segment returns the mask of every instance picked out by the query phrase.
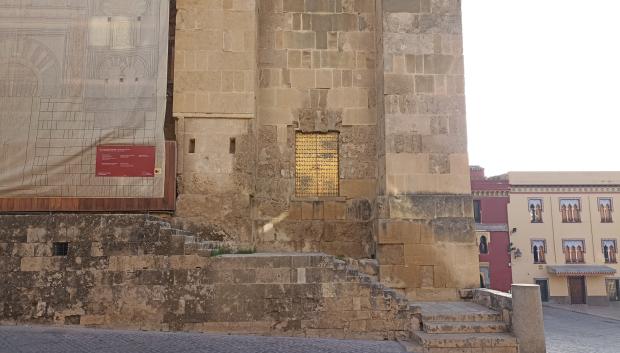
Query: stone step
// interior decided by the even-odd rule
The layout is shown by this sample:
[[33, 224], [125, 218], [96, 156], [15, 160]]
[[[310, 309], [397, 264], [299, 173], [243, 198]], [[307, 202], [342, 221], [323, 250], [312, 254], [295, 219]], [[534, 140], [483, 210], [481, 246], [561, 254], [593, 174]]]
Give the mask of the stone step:
[[500, 348], [510, 352], [510, 348], [514, 348], [517, 353], [517, 340], [512, 334], [506, 333], [477, 333], [447, 334], [434, 334], [423, 332], [412, 332], [411, 337], [414, 342], [424, 347], [424, 349], [433, 348], [433, 353], [439, 348], [461, 349], [470, 348], [485, 348], [484, 352], [491, 351], [491, 349], [501, 350]]
[[423, 322], [494, 322], [498, 322], [502, 320], [501, 315], [498, 313], [493, 312], [467, 313], [460, 313], [457, 312], [453, 313], [422, 313], [421, 318]]
[[420, 345], [417, 343], [412, 341], [398, 340], [398, 343], [404, 348], [406, 352], [413, 353], [424, 353], [424, 348]]
[[435, 334], [450, 333], [501, 333], [508, 332], [508, 326], [505, 322], [491, 321], [466, 321], [462, 322], [456, 321], [446, 321], [444, 322], [428, 321], [423, 322], [423, 330], [427, 333]]

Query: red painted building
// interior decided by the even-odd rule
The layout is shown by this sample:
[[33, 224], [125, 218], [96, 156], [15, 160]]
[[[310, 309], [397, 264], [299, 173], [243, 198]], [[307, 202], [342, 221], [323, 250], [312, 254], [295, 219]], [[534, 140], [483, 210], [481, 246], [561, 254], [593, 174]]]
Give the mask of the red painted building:
[[507, 176], [485, 177], [484, 169], [473, 165], [470, 169], [472, 194], [474, 201], [474, 216], [480, 254], [479, 254], [481, 286], [506, 292], [510, 291], [512, 282], [511, 261], [509, 249], [510, 245], [507, 209], [510, 187]]

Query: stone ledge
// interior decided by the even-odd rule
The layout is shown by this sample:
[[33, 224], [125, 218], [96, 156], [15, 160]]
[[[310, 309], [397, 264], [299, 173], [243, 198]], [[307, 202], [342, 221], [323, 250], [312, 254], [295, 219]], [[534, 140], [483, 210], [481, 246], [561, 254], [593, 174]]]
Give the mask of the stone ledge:
[[508, 324], [511, 324], [512, 320], [512, 294], [483, 288], [473, 289], [473, 302], [499, 312], [502, 316], [502, 320]]

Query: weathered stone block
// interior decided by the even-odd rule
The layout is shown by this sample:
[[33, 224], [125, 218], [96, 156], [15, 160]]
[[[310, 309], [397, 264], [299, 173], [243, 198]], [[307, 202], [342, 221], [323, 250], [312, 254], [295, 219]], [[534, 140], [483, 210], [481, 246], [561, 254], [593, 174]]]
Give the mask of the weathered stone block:
[[414, 85], [413, 76], [408, 75], [396, 74], [385, 74], [385, 86], [384, 88], [385, 94], [392, 95], [401, 95], [412, 94], [414, 91]]
[[380, 244], [377, 248], [378, 251], [377, 256], [381, 264], [390, 265], [405, 265], [405, 257], [404, 253], [405, 249], [403, 245], [399, 244]]
[[415, 13], [420, 12], [420, 4], [421, 0], [385, 0], [383, 4], [383, 8], [384, 12], [408, 12]]
[[415, 78], [415, 92], [418, 94], [430, 94], [434, 93], [435, 88], [434, 85], [434, 77], [425, 75], [424, 76], [420, 75], [416, 75]]
[[[304, 10], [304, 0], [283, 0], [283, 11], [288, 12], [303, 12]], [[267, 3], [269, 2], [264, 2]]]
[[311, 1], [306, 1], [305, 11], [310, 12], [335, 12], [335, 7], [336, 1], [334, 0], [315, 0]]
[[315, 32], [288, 32], [283, 32], [283, 43], [284, 47], [292, 49], [311, 49], [315, 48], [316, 44], [316, 39]]
[[371, 199], [375, 197], [376, 193], [376, 179], [345, 179], [340, 181], [340, 187], [341, 195], [346, 197], [353, 198], [366, 198]]
[[421, 226], [419, 222], [405, 221], [390, 221], [380, 220], [378, 228], [378, 244], [415, 244], [420, 243], [421, 229], [420, 231]]
[[342, 120], [343, 125], [376, 125], [377, 121], [377, 115], [376, 111], [371, 109], [365, 108], [348, 108], [344, 110], [343, 122]]
[[337, 201], [327, 201], [324, 205], [324, 216], [325, 220], [342, 220], [346, 219], [347, 211], [347, 206], [345, 202]]
[[347, 68], [352, 69], [356, 67], [356, 60], [355, 53], [351, 52], [343, 52], [330, 50], [320, 51], [320, 62], [322, 68]]
[[290, 70], [291, 80], [291, 86], [294, 88], [304, 89], [311, 88], [315, 88], [315, 74], [313, 70], [307, 69], [296, 69]]

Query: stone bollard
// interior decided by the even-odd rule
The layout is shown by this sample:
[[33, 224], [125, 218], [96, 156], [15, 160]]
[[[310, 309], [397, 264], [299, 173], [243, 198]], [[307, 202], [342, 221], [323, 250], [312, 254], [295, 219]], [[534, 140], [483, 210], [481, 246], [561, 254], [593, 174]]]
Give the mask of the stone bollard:
[[520, 353], [546, 353], [545, 337], [540, 289], [538, 285], [524, 284], [512, 284], [512, 305], [513, 309], [512, 324], [513, 332], [518, 340]]

